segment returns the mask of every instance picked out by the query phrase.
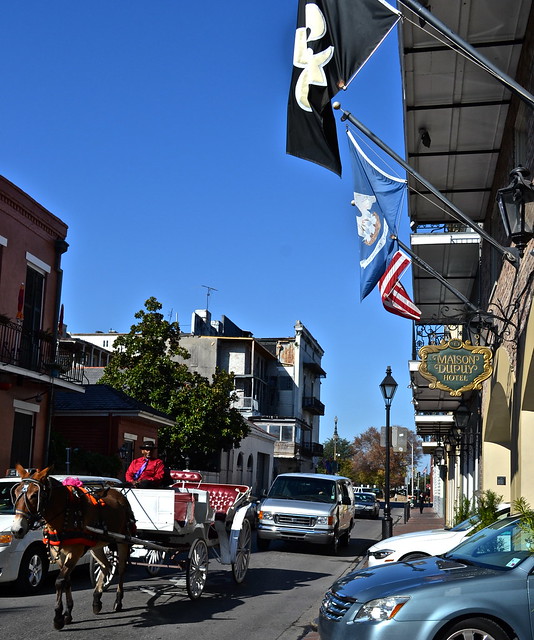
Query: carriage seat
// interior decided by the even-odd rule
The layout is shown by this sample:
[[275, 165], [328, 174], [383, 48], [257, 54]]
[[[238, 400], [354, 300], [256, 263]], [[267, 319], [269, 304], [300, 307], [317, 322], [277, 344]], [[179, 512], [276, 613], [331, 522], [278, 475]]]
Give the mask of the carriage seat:
[[213, 510], [215, 519], [225, 521], [228, 513], [235, 504], [238, 499], [249, 492], [249, 487], [242, 485], [230, 485], [220, 484], [202, 483], [198, 488], [208, 491], [210, 507]]
[[185, 487], [187, 482], [189, 487], [195, 483], [199, 484], [202, 480], [202, 476], [199, 472], [195, 471], [183, 470], [170, 470], [170, 475], [175, 484], [174, 486], [178, 485], [184, 487]]

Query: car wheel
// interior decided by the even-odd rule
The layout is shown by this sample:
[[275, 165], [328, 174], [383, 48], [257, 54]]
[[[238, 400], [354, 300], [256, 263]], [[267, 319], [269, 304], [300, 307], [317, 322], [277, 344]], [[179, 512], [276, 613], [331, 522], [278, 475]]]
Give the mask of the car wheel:
[[440, 637], [441, 640], [510, 640], [510, 636], [494, 621], [484, 618], [477, 617], [463, 620], [455, 624], [444, 632]]
[[27, 549], [22, 558], [16, 583], [16, 588], [19, 593], [29, 595], [38, 591], [41, 587], [46, 577], [48, 569], [49, 561], [45, 549], [37, 546]]
[[344, 547], [349, 546], [350, 542], [350, 536], [353, 525], [352, 521], [349, 527], [339, 538], [340, 544]]
[[258, 535], [257, 540], [257, 547], [259, 551], [267, 551], [269, 548], [270, 544], [270, 540], [261, 538]]
[[408, 562], [414, 560], [422, 558], [430, 557], [429, 554], [428, 554], [421, 552], [414, 552], [406, 555], [399, 560], [403, 562]]
[[332, 555], [337, 555], [339, 551], [339, 547], [340, 539], [336, 530], [334, 533], [333, 539], [328, 543], [328, 550], [331, 556]]

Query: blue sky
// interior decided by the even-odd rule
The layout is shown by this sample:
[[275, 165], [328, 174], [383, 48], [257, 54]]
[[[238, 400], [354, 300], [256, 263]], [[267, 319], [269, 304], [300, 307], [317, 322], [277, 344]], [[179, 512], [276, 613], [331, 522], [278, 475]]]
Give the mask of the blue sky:
[[[63, 259], [65, 320], [71, 332], [127, 331], [147, 297], [156, 296], [166, 312], [188, 332], [192, 310], [206, 307], [206, 285], [215, 288], [208, 302], [215, 320], [223, 314], [258, 337], [289, 336], [300, 319], [324, 348], [322, 399], [327, 409], [321, 425], [321, 442], [331, 435], [336, 415], [340, 436], [350, 439], [367, 428], [384, 424], [384, 404], [378, 387], [389, 364], [400, 387], [392, 407], [391, 423], [414, 428], [408, 370], [411, 347], [411, 322], [385, 312], [376, 289], [360, 304], [357, 241], [350, 161], [342, 122], [337, 118], [344, 173], [342, 179], [325, 169], [285, 154], [286, 110], [297, 8], [296, 0], [267, 4], [247, 1], [188, 3], [177, 0], [95, 0], [88, 2], [26, 0], [1, 3], [0, 16], [3, 26], [0, 63], [4, 94], [0, 106], [2, 145], [0, 172], [69, 225], [69, 250]], [[346, 108], [402, 155], [403, 143], [400, 78], [396, 36], [394, 32], [339, 99]], [[408, 223], [405, 215], [400, 236], [408, 240]]]

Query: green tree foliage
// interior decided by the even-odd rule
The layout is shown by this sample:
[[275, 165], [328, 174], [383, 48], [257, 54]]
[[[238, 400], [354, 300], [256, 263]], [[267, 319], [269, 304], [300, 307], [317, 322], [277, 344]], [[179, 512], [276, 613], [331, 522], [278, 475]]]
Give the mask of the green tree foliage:
[[[338, 438], [334, 448], [334, 439], [329, 437], [323, 444], [323, 456], [318, 466], [318, 471], [322, 473], [334, 473], [351, 478], [352, 468], [353, 449], [349, 440], [342, 438]], [[338, 465], [333, 465], [335, 461]], [[335, 460], [334, 457], [334, 450], [335, 448]]]
[[[380, 431], [376, 427], [371, 427], [360, 435], [355, 437], [352, 446], [354, 453], [352, 460], [352, 472], [351, 476], [354, 482], [365, 485], [376, 485], [384, 489], [385, 483], [385, 448], [380, 445]], [[408, 469], [412, 462], [411, 446], [407, 446], [407, 451], [401, 453], [390, 450], [390, 486], [392, 487], [404, 485]], [[413, 444], [414, 448], [413, 462], [416, 467], [423, 453], [416, 435], [413, 431], [408, 431], [408, 445]]]
[[198, 460], [199, 456], [209, 456], [215, 452], [235, 446], [249, 433], [249, 427], [238, 411], [230, 406], [235, 399], [232, 374], [220, 370], [215, 373], [211, 382], [197, 373], [191, 373], [183, 362], [191, 356], [180, 344], [180, 331], [178, 323], [166, 321], [161, 311], [162, 305], [152, 296], [145, 303], [145, 310], [138, 311], [134, 316], [139, 322], [131, 326], [129, 333], [118, 337], [114, 344], [113, 356], [100, 381], [123, 391], [132, 397], [168, 415], [176, 423], [171, 427], [161, 427], [158, 435], [160, 450], [166, 452], [168, 463], [183, 464], [185, 458]]

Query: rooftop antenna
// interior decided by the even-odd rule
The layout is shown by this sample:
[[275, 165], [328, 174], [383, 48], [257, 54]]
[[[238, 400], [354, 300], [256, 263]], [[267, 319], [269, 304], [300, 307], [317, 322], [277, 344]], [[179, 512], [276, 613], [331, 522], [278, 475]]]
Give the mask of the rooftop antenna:
[[205, 285], [203, 285], [201, 286], [207, 289], [206, 300], [206, 310], [210, 309], [209, 308], [209, 298], [211, 294], [211, 291], [218, 291], [218, 289]]

